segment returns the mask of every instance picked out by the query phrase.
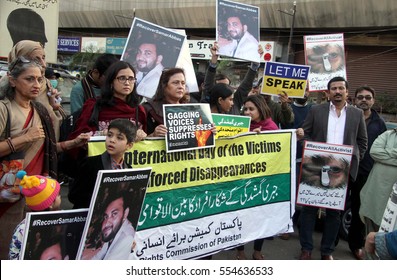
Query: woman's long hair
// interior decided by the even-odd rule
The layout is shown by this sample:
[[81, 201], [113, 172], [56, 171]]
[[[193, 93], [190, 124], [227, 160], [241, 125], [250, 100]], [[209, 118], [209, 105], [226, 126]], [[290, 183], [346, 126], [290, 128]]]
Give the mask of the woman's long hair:
[[253, 103], [257, 108], [259, 112], [261, 121], [262, 120], [265, 120], [269, 118], [271, 118], [271, 111], [265, 100], [265, 98], [261, 95], [250, 95], [252, 96], [248, 96], [244, 102], [244, 105], [249, 101]]
[[210, 106], [212, 107], [216, 106], [217, 110], [219, 113], [223, 113], [220, 105], [218, 100], [220, 98], [224, 100], [230, 96], [234, 93], [234, 91], [232, 87], [226, 84], [222, 83], [217, 83], [211, 88], [209, 92], [210, 94]]
[[[103, 86], [101, 89], [101, 96], [98, 101], [99, 107], [106, 106], [113, 106], [115, 103], [114, 98], [114, 94], [113, 83], [117, 76], [120, 71], [128, 68], [132, 70], [136, 79], [136, 71], [130, 63], [123, 61], [117, 61], [110, 66], [105, 73], [106, 78]], [[131, 107], [135, 107], [140, 103], [140, 99], [137, 93], [137, 86], [135, 81], [133, 91], [128, 95], [126, 99], [126, 103]]]
[[185, 73], [183, 69], [181, 68], [171, 68], [163, 71], [161, 76], [159, 82], [156, 92], [153, 98], [153, 101], [160, 102], [164, 102], [165, 98], [165, 89], [167, 86], [170, 79], [173, 75], [181, 73], [185, 76]]

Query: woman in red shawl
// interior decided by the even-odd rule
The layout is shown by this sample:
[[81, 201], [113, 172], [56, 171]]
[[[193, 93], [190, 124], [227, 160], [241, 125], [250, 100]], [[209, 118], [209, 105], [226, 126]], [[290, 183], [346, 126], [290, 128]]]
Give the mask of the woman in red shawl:
[[146, 131], [146, 114], [143, 106], [139, 105], [139, 97], [136, 91], [136, 73], [134, 69], [128, 62], [118, 61], [110, 66], [106, 73], [106, 79], [104, 85], [101, 90], [101, 97], [98, 99], [93, 98], [86, 101], [83, 106], [81, 114], [76, 123], [76, 129], [68, 137], [73, 138], [83, 132], [90, 132], [94, 135], [102, 135], [104, 130], [109, 126], [111, 120], [118, 118], [128, 119], [137, 125], [140, 130]]
[[[138, 127], [137, 136], [137, 141], [146, 137], [146, 113], [143, 106], [139, 105], [140, 99], [136, 91], [136, 73], [133, 67], [127, 62], [121, 61], [117, 61], [110, 66], [106, 72], [106, 79], [101, 91], [101, 95], [99, 99], [89, 99], [84, 103], [81, 114], [77, 121], [75, 130], [69, 135], [68, 139], [72, 139], [81, 133], [89, 133], [93, 136], [102, 135], [108, 127], [110, 122], [117, 118], [128, 119]], [[68, 163], [62, 165], [67, 165], [68, 169], [64, 171], [71, 177], [75, 176], [77, 164], [70, 166], [69, 161], [78, 161], [87, 156], [87, 150], [82, 148], [69, 151], [64, 157]]]

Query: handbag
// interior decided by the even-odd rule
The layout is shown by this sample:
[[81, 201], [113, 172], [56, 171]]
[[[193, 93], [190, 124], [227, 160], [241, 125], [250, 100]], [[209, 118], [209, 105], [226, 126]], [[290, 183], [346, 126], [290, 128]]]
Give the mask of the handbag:
[[[12, 203], [17, 201], [21, 199], [21, 195], [19, 187], [19, 180], [16, 176], [17, 172], [23, 169], [24, 153], [22, 152], [14, 152], [4, 157], [0, 157], [0, 203]], [[9, 110], [7, 106], [5, 106], [7, 113], [7, 120], [5, 130], [5, 139], [10, 139], [10, 126], [11, 128]]]

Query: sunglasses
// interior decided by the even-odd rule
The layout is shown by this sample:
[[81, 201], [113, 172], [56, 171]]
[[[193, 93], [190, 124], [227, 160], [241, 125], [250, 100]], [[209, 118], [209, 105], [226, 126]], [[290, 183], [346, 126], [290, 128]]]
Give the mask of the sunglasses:
[[364, 96], [361, 95], [356, 97], [358, 100], [363, 100], [364, 99], [368, 100], [372, 100], [372, 96], [368, 95]]
[[11, 68], [9, 69], [9, 73], [11, 73], [17, 65], [26, 63], [30, 63], [31, 61], [22, 56], [21, 56], [19, 57], [15, 60], [15, 61], [11, 63]]

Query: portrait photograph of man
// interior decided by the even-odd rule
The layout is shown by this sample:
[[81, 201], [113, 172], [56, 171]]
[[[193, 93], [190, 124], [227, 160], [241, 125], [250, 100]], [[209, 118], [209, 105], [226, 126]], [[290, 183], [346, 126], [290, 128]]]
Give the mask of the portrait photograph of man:
[[346, 199], [353, 148], [348, 145], [340, 145], [309, 141], [305, 141], [301, 166], [300, 173], [298, 190], [297, 203], [303, 205], [321, 207], [335, 209], [344, 209]]
[[166, 68], [171, 68], [176, 66], [185, 38], [185, 36], [173, 31], [157, 25], [135, 18], [130, 31], [125, 48], [122, 55], [122, 60], [131, 63], [137, 72], [137, 90], [138, 94], [147, 98], [152, 98], [155, 94], [162, 71]]
[[325, 35], [318, 35], [304, 36], [305, 64], [311, 67], [308, 79], [309, 91], [314, 91], [327, 90], [327, 81], [336, 76], [346, 77], [346, 69], [345, 52], [343, 34], [327, 34]]
[[75, 260], [88, 212], [88, 209], [80, 209], [64, 210], [52, 211], [28, 212], [25, 224], [25, 232], [20, 255], [20, 259], [27, 260]]
[[247, 5], [229, 1], [218, 0], [217, 5], [217, 25], [216, 35], [219, 48], [218, 54], [244, 60], [258, 62], [260, 61], [260, 57], [258, 53], [259, 37], [259, 8], [254, 6]]
[[151, 169], [145, 169], [123, 170], [101, 171], [97, 174], [101, 181], [96, 185], [89, 211], [87, 221], [79, 248], [78, 259], [99, 260], [128, 260], [135, 247], [135, 234], [137, 229], [139, 217], [149, 179]]

